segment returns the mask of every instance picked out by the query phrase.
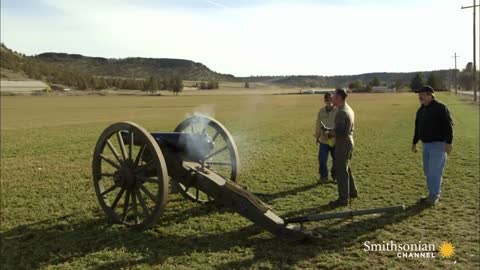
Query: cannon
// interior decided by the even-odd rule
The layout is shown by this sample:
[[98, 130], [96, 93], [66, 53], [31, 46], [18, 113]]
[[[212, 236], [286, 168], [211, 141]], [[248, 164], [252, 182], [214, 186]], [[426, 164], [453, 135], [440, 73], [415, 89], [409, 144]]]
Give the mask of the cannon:
[[196, 115], [187, 118], [176, 127], [173, 132], [156, 132], [150, 133], [142, 127], [132, 122], [121, 122], [112, 124], [101, 133], [94, 150], [92, 164], [93, 181], [96, 195], [100, 206], [108, 218], [114, 222], [136, 229], [144, 230], [153, 226], [159, 221], [166, 206], [170, 192], [178, 192], [186, 199], [200, 204], [216, 203], [222, 207], [227, 207], [274, 234], [293, 239], [303, 239], [313, 235], [309, 232], [291, 224], [334, 218], [343, 218], [358, 215], [402, 211], [403, 205], [384, 208], [335, 213], [328, 213], [289, 218], [281, 218], [266, 204], [245, 188], [239, 185], [239, 173], [240, 167], [238, 150], [230, 133], [223, 125], [209, 117]]

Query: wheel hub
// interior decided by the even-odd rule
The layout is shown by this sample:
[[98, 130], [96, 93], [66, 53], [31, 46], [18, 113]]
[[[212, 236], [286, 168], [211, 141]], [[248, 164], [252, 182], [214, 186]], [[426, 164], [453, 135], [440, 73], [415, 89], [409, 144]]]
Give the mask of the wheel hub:
[[131, 190], [136, 186], [137, 178], [131, 166], [128, 166], [131, 164], [124, 164], [116, 173], [115, 171], [114, 180], [115, 184], [126, 189]]

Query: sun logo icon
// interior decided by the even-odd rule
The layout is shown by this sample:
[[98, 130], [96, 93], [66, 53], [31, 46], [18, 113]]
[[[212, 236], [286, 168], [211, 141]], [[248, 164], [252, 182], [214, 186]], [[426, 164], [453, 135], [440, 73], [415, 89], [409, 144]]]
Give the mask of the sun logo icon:
[[439, 252], [442, 258], [450, 258], [455, 252], [455, 248], [452, 243], [448, 242], [444, 242], [440, 245]]

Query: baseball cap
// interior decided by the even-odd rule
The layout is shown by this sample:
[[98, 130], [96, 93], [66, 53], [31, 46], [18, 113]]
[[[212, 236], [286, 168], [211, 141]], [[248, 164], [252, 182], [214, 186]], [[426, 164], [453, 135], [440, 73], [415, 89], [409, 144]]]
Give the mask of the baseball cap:
[[334, 92], [335, 95], [338, 95], [341, 96], [344, 100], [348, 95], [346, 90], [341, 88], [337, 88]]
[[432, 93], [432, 94], [434, 93], [434, 89], [430, 86], [428, 85], [423, 86], [421, 89], [418, 90], [415, 90], [415, 93], [419, 93], [424, 92]]

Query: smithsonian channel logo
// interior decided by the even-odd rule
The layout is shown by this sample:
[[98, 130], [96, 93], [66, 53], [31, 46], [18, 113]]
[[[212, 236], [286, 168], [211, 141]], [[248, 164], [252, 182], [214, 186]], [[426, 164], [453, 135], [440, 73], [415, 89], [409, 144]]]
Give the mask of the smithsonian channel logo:
[[395, 253], [397, 258], [404, 258], [408, 259], [413, 258], [423, 258], [432, 259], [437, 257], [447, 259], [452, 257], [455, 253], [455, 248], [451, 242], [444, 242], [438, 247], [433, 243], [423, 243], [419, 240], [418, 243], [404, 243], [392, 241], [382, 241], [382, 243], [373, 243], [369, 241], [365, 241], [363, 244], [363, 248], [365, 252], [393, 253]]

